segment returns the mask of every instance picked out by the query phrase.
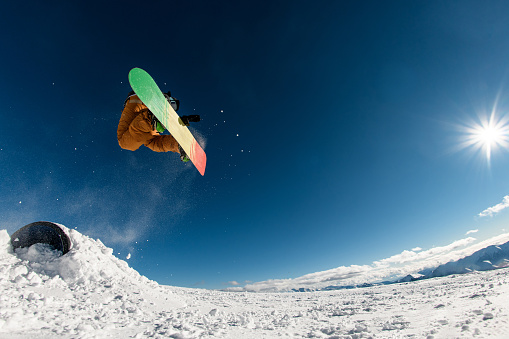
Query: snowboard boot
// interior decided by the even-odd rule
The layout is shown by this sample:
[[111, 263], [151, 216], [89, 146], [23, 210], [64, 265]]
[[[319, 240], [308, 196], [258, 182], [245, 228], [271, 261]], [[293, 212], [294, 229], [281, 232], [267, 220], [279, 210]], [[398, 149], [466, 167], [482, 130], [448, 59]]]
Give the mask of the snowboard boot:
[[179, 145], [180, 158], [182, 162], [186, 162], [190, 161], [190, 159], [181, 146]]
[[151, 121], [151, 125], [153, 130], [157, 130], [158, 133], [162, 133], [165, 131], [165, 127], [161, 124], [157, 118], [153, 113], [149, 111], [149, 115], [148, 115]]
[[191, 125], [188, 123], [193, 122], [199, 122], [200, 120], [200, 115], [189, 115], [185, 116], [179, 117], [179, 124], [183, 126], [187, 126]]

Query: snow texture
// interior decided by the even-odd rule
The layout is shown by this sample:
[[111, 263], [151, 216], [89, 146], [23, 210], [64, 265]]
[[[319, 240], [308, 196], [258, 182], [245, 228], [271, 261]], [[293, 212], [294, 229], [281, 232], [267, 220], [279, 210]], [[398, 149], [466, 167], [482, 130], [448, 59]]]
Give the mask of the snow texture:
[[0, 231], [0, 338], [277, 338], [281, 337], [304, 338], [400, 338], [407, 337], [432, 338], [509, 337], [509, 268], [393, 284], [343, 290], [296, 293], [265, 293], [231, 292], [181, 288], [159, 285], [136, 272], [125, 262], [112, 255], [112, 249], [74, 230], [65, 229], [72, 241], [72, 249], [64, 256], [41, 243], [13, 252], [9, 236], [5, 230]]

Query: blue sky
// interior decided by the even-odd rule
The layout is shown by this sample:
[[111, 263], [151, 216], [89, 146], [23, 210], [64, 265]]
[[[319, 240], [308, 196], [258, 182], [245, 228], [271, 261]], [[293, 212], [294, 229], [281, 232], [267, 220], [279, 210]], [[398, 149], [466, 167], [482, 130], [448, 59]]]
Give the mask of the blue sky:
[[[192, 287], [225, 288], [226, 283], [291, 278], [348, 265], [365, 265], [417, 247], [425, 249], [452, 244], [474, 228], [479, 241], [502, 233], [509, 217], [504, 211], [483, 218], [477, 214], [502, 202], [509, 192], [507, 148], [493, 149], [489, 163], [483, 150], [458, 147], [468, 134], [465, 126], [492, 112], [496, 103], [496, 118], [504, 119], [509, 108], [509, 25], [504, 14], [509, 10], [507, 1], [396, 1], [388, 2], [300, 1], [234, 2], [184, 1], [127, 2], [120, 6], [106, 6], [93, 2], [39, 4], [31, 1], [6, 5], [0, 16], [1, 53], [2, 57], [0, 147], [0, 227], [12, 232], [26, 224], [43, 219], [58, 222], [104, 242], [124, 259], [131, 252], [130, 265], [146, 276], [163, 284]], [[170, 90], [181, 102], [180, 114], [200, 114], [203, 120], [192, 129], [208, 155], [207, 172], [202, 178], [191, 164], [182, 164], [175, 154], [157, 154], [143, 148], [133, 153], [119, 148], [115, 132], [125, 97], [130, 90], [126, 75], [133, 66], [147, 70], [163, 90]]]

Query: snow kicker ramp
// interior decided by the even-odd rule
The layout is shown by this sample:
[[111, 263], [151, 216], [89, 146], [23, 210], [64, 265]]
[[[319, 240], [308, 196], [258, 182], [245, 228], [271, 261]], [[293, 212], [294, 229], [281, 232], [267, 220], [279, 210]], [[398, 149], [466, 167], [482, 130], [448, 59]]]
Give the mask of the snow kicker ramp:
[[50, 245], [53, 249], [57, 250], [65, 254], [69, 252], [71, 246], [71, 242], [68, 236], [58, 224], [44, 221], [39, 221], [26, 225], [14, 233], [11, 238], [11, 244], [14, 249], [19, 248], [26, 248], [38, 243]]

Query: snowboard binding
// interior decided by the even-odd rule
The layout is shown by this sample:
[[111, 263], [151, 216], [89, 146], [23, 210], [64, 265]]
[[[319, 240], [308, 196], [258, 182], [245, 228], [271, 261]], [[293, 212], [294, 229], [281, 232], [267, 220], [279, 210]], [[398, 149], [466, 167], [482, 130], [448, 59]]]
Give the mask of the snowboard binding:
[[198, 122], [202, 119], [200, 119], [200, 115], [189, 115], [180, 117], [178, 121], [180, 125], [185, 126], [190, 126], [189, 122]]
[[169, 90], [167, 93], [163, 93], [163, 94], [166, 99], [170, 104], [170, 105], [175, 111], [176, 112], [179, 110], [180, 102], [179, 100], [171, 96], [171, 92]]

